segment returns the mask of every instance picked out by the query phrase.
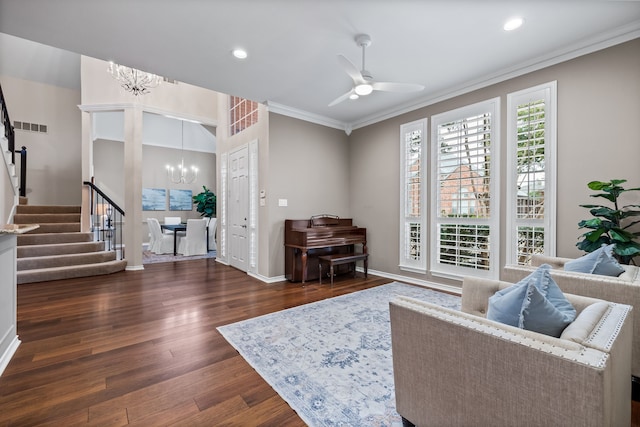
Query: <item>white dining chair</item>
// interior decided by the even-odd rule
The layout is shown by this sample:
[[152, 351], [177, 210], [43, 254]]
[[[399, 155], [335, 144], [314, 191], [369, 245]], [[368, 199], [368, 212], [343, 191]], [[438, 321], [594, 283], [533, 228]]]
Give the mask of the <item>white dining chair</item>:
[[150, 236], [149, 251], [158, 254], [173, 254], [173, 249], [174, 245], [173, 236], [162, 233], [162, 231], [159, 222], [156, 218], [147, 218], [147, 223], [150, 232]]
[[213, 250], [217, 250], [215, 235], [217, 227], [217, 218], [210, 218], [208, 226], [208, 233], [209, 245], [208, 249], [211, 251]]
[[[176, 225], [180, 224], [182, 220], [181, 217], [170, 216], [170, 217], [165, 216], [164, 219], [164, 225]], [[169, 234], [173, 235], [173, 231], [171, 230], [163, 230], [164, 234]]]
[[206, 229], [206, 219], [187, 219], [186, 236], [181, 238], [180, 240], [178, 252], [186, 256], [207, 254]]

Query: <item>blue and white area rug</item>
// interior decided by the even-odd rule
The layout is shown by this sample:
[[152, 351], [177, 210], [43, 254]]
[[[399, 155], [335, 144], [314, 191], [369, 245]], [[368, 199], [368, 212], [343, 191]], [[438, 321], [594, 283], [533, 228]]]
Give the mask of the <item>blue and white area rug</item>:
[[401, 419], [396, 411], [392, 361], [389, 310], [389, 301], [398, 295], [405, 295], [455, 309], [460, 309], [460, 297], [395, 282], [389, 284], [304, 305], [217, 328], [221, 333], [249, 363], [310, 426], [401, 426]]

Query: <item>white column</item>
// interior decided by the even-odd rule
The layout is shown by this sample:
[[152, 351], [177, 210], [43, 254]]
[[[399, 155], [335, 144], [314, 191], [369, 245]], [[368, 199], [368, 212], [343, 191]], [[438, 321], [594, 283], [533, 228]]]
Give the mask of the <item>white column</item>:
[[123, 208], [125, 212], [123, 236], [125, 247], [125, 258], [127, 262], [126, 270], [143, 270], [142, 255], [142, 234], [139, 228], [142, 223], [142, 150], [143, 124], [143, 112], [141, 107], [135, 106], [126, 108], [124, 112], [124, 167], [123, 172], [125, 177], [124, 204]]

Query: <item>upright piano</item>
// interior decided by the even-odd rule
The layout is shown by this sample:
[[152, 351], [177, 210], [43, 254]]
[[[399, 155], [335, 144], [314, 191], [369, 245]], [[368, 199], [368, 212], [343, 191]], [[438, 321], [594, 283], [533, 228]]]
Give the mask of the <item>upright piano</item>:
[[[353, 253], [356, 245], [362, 245], [362, 252], [367, 254], [366, 237], [366, 228], [354, 226], [351, 218], [341, 218], [330, 215], [319, 215], [309, 219], [299, 220], [285, 219], [285, 277], [291, 281], [301, 281], [314, 280], [319, 277], [318, 266], [318, 256], [340, 253]], [[347, 265], [337, 267], [348, 268]]]

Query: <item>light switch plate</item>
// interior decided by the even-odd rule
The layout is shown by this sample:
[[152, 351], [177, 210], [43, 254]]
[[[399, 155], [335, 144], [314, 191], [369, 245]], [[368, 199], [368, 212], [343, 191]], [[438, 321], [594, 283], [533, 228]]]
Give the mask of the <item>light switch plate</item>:
[[288, 200], [286, 199], [278, 199], [278, 206], [283, 207], [289, 206], [288, 205]]

